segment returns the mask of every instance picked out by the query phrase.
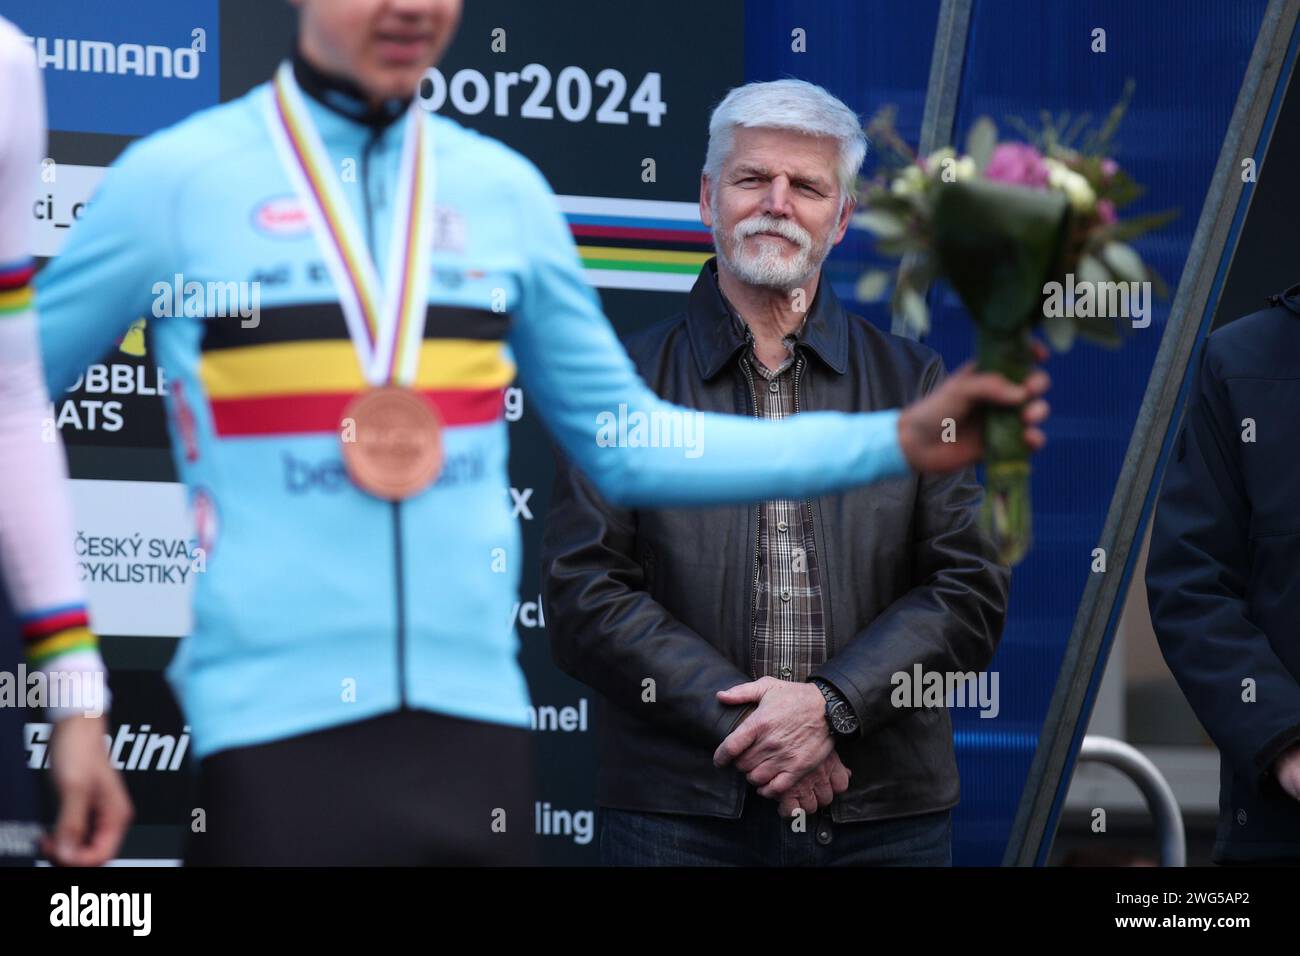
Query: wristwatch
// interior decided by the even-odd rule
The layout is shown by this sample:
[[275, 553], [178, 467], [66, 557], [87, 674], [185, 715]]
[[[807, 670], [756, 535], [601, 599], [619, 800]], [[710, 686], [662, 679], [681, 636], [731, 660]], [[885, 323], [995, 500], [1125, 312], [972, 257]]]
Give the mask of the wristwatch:
[[860, 725], [859, 720], [848, 701], [842, 697], [834, 687], [824, 680], [817, 678], [810, 678], [825, 699], [826, 703], [826, 718], [833, 735], [842, 736], [853, 736], [857, 734]]

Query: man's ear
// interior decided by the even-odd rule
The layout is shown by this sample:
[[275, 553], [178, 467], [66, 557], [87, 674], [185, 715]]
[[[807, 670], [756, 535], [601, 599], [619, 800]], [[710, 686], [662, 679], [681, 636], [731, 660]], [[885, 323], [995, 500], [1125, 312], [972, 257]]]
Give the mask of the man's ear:
[[707, 175], [702, 173], [700, 182], [699, 209], [701, 222], [707, 227], [712, 227], [712, 214], [710, 198], [710, 188], [711, 184]]
[[836, 234], [834, 240], [834, 244], [838, 244], [843, 239], [857, 204], [856, 199], [853, 195], [849, 195], [845, 203], [838, 222]]

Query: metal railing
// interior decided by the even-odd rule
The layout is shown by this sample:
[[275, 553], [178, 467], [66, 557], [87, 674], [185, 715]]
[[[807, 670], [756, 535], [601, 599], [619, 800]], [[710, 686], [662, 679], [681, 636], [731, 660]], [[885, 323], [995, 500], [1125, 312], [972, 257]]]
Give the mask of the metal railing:
[[1186, 838], [1182, 815], [1171, 787], [1152, 761], [1128, 743], [1108, 737], [1085, 735], [1077, 760], [1106, 764], [1126, 774], [1141, 791], [1156, 825], [1160, 849], [1160, 866], [1181, 867], [1186, 866]]

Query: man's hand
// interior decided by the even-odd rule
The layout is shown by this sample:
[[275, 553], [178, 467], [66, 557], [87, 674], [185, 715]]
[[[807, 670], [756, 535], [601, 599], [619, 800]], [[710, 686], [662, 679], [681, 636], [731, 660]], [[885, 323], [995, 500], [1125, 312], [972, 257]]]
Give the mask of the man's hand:
[[1277, 758], [1274, 764], [1274, 773], [1283, 790], [1294, 800], [1300, 801], [1300, 744], [1296, 744], [1287, 750]]
[[851, 771], [843, 765], [836, 750], [832, 749], [826, 759], [811, 771], [780, 798], [778, 812], [782, 817], [789, 818], [794, 816], [796, 810], [803, 809], [808, 815], [829, 806], [835, 796], [843, 792], [848, 788]]
[[[902, 410], [898, 421], [899, 441], [904, 455], [912, 469], [920, 473], [951, 472], [979, 462], [984, 452], [981, 421], [985, 405], [1022, 406], [1021, 417], [1025, 424], [1024, 441], [1032, 451], [1040, 450], [1046, 443], [1046, 436], [1038, 427], [1049, 415], [1049, 405], [1042, 398], [1050, 386], [1050, 378], [1041, 370], [1033, 371], [1021, 385], [1014, 384], [1000, 374], [975, 372], [973, 362], [968, 362], [931, 392]], [[1047, 350], [1035, 342], [1035, 357], [1042, 362]]]
[[765, 677], [718, 692], [718, 699], [724, 704], [739, 705], [757, 702], [759, 706], [717, 747], [713, 762], [720, 767], [732, 763], [758, 788], [762, 796], [777, 800], [833, 752], [833, 743], [825, 716], [825, 700], [814, 684], [789, 682]]
[[42, 837], [42, 851], [56, 864], [68, 866], [100, 866], [114, 856], [133, 817], [133, 807], [120, 776], [110, 763], [105, 741], [106, 723], [103, 717], [72, 716], [60, 720], [53, 731], [51, 761], [53, 778], [61, 807], [53, 835]]

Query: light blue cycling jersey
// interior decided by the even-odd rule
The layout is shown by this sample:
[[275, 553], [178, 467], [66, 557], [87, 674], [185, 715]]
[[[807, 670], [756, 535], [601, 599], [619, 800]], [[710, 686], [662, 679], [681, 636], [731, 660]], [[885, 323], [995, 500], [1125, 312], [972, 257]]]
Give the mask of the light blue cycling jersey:
[[[782, 422], [706, 414], [691, 448], [609, 441], [611, 421], [675, 412], [640, 381], [586, 283], [570, 233], [545, 180], [531, 163], [500, 143], [427, 112], [436, 163], [436, 230], [418, 389], [438, 407], [444, 422], [445, 467], [434, 486], [399, 503], [380, 500], [356, 488], [344, 473], [338, 420], [344, 404], [366, 388], [329, 271], [265, 125], [268, 84], [133, 144], [114, 165], [62, 252], [37, 278], [37, 298], [47, 376], [57, 395], [143, 315], [148, 318], [153, 354], [172, 386], [167, 400], [173, 455], [197, 516], [207, 569], [195, 576], [194, 627], [166, 672], [190, 722], [195, 755], [298, 735], [407, 707], [526, 727], [529, 701], [511, 618], [522, 552], [519, 527], [508, 505], [508, 438], [501, 397], [517, 366], [528, 398], [560, 445], [609, 500], [627, 505], [690, 505], [818, 495], [904, 473], [894, 411], [869, 414], [805, 413]], [[377, 262], [385, 262], [404, 124], [366, 122], [310, 96], [307, 105]], [[233, 305], [247, 305], [252, 282], [260, 282], [257, 322]]]

